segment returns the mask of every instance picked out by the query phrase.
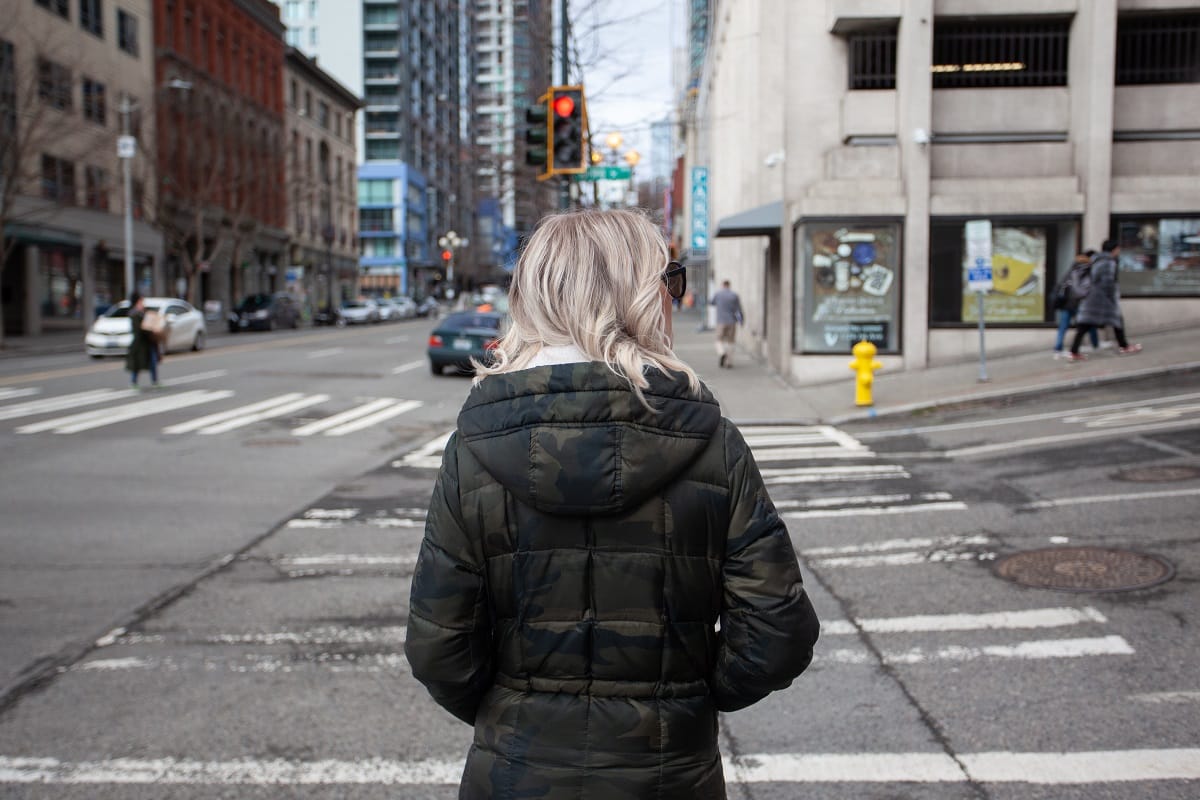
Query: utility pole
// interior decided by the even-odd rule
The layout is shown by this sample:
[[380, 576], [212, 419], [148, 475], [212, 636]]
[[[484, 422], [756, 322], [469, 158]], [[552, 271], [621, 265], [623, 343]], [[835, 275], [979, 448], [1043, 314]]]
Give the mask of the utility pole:
[[[561, 47], [560, 70], [561, 85], [566, 86], [570, 84], [569, 71], [569, 0], [560, 0], [560, 31]], [[561, 179], [559, 198], [559, 204], [560, 210], [567, 210], [570, 206], [570, 177], [563, 175]]]
[[124, 278], [127, 297], [135, 291], [133, 253], [133, 232], [131, 162], [136, 155], [137, 139], [130, 134], [130, 115], [134, 107], [126, 93], [122, 98], [120, 110], [122, 117], [122, 134], [118, 140], [118, 156], [122, 162], [123, 168], [124, 220]]

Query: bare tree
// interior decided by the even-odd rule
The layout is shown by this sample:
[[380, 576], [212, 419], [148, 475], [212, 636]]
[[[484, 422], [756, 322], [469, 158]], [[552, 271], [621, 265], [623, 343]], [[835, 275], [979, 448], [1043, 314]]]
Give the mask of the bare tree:
[[[20, 8], [9, 20], [0, 43], [0, 285], [3, 281], [4, 271], [17, 242], [8, 232], [12, 224], [36, 222], [52, 218], [62, 204], [75, 204], [74, 162], [102, 147], [104, 131], [71, 116], [78, 60], [67, 38], [33, 32]], [[71, 174], [48, 179], [46, 165], [70, 164]], [[4, 347], [5, 325], [0, 305], [0, 347]], [[56, 160], [43, 163], [48, 154]]]

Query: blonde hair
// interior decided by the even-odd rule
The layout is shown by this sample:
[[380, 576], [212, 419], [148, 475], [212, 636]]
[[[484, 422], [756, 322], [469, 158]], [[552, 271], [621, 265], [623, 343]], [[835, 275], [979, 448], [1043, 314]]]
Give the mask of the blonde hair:
[[660, 280], [670, 257], [662, 234], [643, 214], [628, 210], [592, 211], [552, 214], [540, 222], [516, 265], [509, 295], [510, 325], [495, 347], [493, 365], [476, 367], [476, 382], [488, 375], [524, 370], [543, 347], [573, 345], [591, 360], [603, 362], [616, 374], [627, 380], [641, 402], [646, 403], [642, 390], [650, 386], [644, 373], [647, 368], [684, 373], [693, 392], [699, 394], [700, 382], [694, 371], [674, 354], [666, 329]]

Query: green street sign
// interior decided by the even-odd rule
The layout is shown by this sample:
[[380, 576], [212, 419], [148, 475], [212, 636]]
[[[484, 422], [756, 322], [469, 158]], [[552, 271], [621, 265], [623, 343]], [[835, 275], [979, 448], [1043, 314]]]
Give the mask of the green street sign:
[[585, 173], [580, 173], [573, 176], [575, 181], [623, 180], [629, 180], [632, 175], [632, 168], [628, 166], [612, 165], [594, 165], [588, 167]]

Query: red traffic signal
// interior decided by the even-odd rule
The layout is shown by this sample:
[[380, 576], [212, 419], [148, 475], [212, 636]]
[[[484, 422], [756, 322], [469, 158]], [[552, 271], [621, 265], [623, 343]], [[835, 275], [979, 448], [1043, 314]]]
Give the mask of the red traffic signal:
[[441, 257], [443, 261], [450, 261], [452, 257], [452, 251], [446, 249], [441, 252]]
[[569, 95], [558, 95], [553, 102], [553, 106], [555, 115], [561, 118], [566, 118], [571, 116], [575, 109], [576, 105], [574, 98]]

